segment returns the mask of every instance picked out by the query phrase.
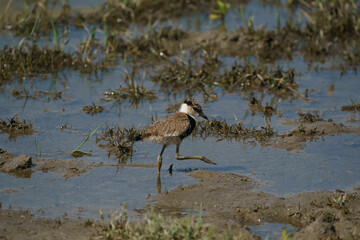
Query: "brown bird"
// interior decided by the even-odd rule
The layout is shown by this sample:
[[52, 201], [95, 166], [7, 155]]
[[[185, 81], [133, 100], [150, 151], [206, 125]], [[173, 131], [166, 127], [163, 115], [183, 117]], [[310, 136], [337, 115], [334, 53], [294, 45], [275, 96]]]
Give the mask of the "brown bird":
[[203, 156], [183, 156], [179, 155], [179, 148], [181, 143], [184, 138], [190, 135], [196, 126], [196, 122], [194, 116], [198, 115], [208, 120], [207, 116], [203, 113], [200, 103], [193, 99], [187, 99], [183, 101], [183, 102], [179, 111], [167, 117], [156, 122], [152, 125], [141, 131], [139, 135], [135, 136], [135, 141], [144, 140], [151, 141], [163, 145], [162, 149], [157, 159], [158, 167], [158, 172], [160, 172], [162, 164], [162, 155], [166, 147], [170, 145], [176, 145], [176, 150], [175, 157], [177, 160], [196, 159], [200, 160], [207, 163], [217, 165], [207, 158]]

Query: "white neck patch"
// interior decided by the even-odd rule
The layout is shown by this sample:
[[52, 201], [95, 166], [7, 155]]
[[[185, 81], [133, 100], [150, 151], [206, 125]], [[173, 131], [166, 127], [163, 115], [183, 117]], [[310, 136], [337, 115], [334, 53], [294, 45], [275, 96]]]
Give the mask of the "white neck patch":
[[183, 103], [182, 102], [179, 112], [181, 112], [189, 114], [189, 108], [187, 104]]
[[196, 111], [195, 112], [193, 108], [185, 103], [182, 103], [181, 107], [180, 108], [179, 112], [182, 112], [188, 114], [194, 118], [194, 116], [198, 116], [199, 115]]

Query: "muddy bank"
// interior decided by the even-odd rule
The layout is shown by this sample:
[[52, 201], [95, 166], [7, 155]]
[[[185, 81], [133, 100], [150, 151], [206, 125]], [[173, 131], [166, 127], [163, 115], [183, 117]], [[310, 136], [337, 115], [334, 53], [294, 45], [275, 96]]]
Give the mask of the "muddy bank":
[[[242, 236], [238, 239], [260, 239], [250, 231], [249, 226], [254, 226], [266, 223], [278, 223], [289, 224], [299, 229], [291, 239], [359, 239], [360, 235], [358, 231], [360, 224], [360, 189], [355, 187], [353, 192], [344, 192], [340, 190], [329, 192], [322, 191], [303, 193], [286, 197], [277, 196], [257, 190], [262, 184], [248, 177], [234, 174], [204, 170], [192, 171], [189, 175], [200, 180], [197, 184], [179, 187], [169, 192], [167, 191], [152, 197], [153, 203], [142, 211], [146, 214], [149, 209], [154, 207], [156, 211], [175, 216], [185, 212], [202, 210], [204, 217], [204, 225], [214, 227], [214, 236], [220, 236], [225, 233], [229, 236]], [[0, 238], [5, 239], [57, 239], [104, 239], [111, 226], [105, 222], [88, 219], [84, 221], [80, 219], [76, 220], [70, 219], [65, 215], [54, 219], [35, 217], [28, 211], [20, 210], [19, 211], [0, 209]], [[116, 230], [119, 235], [121, 230], [124, 226]]]
[[169, 192], [165, 192], [153, 197], [157, 210], [165, 212], [180, 212], [185, 210], [200, 209], [206, 213], [205, 217], [207, 222], [212, 224], [222, 231], [239, 232], [249, 232], [248, 226], [260, 225], [264, 223], [280, 223], [289, 224], [300, 229], [292, 239], [360, 239], [360, 234], [358, 230], [360, 226], [360, 192], [347, 193], [340, 190], [332, 192], [311, 192], [294, 195], [285, 198], [255, 190], [261, 185], [254, 180], [245, 176], [228, 173], [217, 172], [202, 170], [190, 172], [189, 175], [199, 179], [200, 183], [187, 186], [181, 186]]
[[38, 171], [47, 172], [51, 172], [55, 173], [64, 178], [68, 178], [77, 177], [93, 168], [98, 167], [111, 166], [120, 168], [123, 167], [144, 167], [155, 168], [155, 164], [125, 164], [107, 163], [99, 162], [101, 163], [89, 162], [91, 163], [78, 159], [67, 159], [69, 160], [55, 158], [51, 159], [33, 158], [29, 155], [18, 155], [12, 154], [0, 149], [0, 171], [17, 177], [30, 178], [32, 173]]
[[268, 144], [269, 147], [284, 149], [288, 151], [292, 151], [299, 152], [306, 146], [308, 142], [315, 142], [320, 140], [324, 141], [324, 137], [328, 136], [332, 136], [344, 134], [353, 134], [360, 135], [360, 127], [351, 125], [345, 125], [341, 123], [335, 123], [331, 120], [325, 121], [322, 119], [313, 120], [313, 119], [308, 120], [304, 120], [300, 119], [299, 121], [289, 120], [283, 121], [282, 124], [292, 126], [296, 126], [296, 128], [286, 133], [281, 135], [276, 139]]

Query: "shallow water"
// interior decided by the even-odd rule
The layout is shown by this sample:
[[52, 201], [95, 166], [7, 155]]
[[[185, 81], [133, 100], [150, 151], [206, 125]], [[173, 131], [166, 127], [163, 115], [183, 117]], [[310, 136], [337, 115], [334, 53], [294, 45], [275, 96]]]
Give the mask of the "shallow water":
[[[272, 240], [282, 239], [282, 234], [284, 231], [288, 235], [292, 233], [297, 231], [297, 229], [288, 224], [268, 223], [263, 223], [263, 224], [256, 226], [251, 226], [249, 227], [251, 231], [255, 234], [259, 236], [263, 239]], [[275, 232], [274, 229], [278, 229]]]
[[[24, 119], [32, 123], [36, 131], [33, 135], [9, 139], [8, 134], [0, 134], [0, 144], [2, 149], [15, 154], [29, 154], [35, 157], [35, 137], [41, 158], [52, 158], [73, 159], [69, 154], [99, 125], [98, 135], [107, 126], [144, 126], [151, 122], [151, 115], [161, 118], [167, 115], [165, 109], [171, 104], [181, 101], [183, 95], [168, 99], [164, 92], [158, 95], [159, 99], [151, 103], [145, 101], [135, 108], [127, 101], [116, 104], [101, 101], [104, 92], [124, 86], [124, 67], [131, 71], [131, 67], [124, 66], [120, 60], [117, 66], [109, 67], [108, 72], [94, 76], [82, 75], [78, 72], [63, 71], [57, 75], [48, 75], [48, 79], [35, 78], [7, 83], [0, 93], [0, 118], [6, 120], [18, 114], [20, 120]], [[252, 141], [238, 142], [219, 141], [213, 137], [209, 137], [205, 140], [189, 138], [181, 145], [180, 154], [187, 154], [205, 155], [218, 164], [214, 167], [199, 161], [174, 161], [175, 146], [169, 147], [165, 150], [161, 179], [163, 191], [169, 191], [177, 186], [195, 183], [195, 179], [188, 177], [185, 170], [198, 168], [249, 175], [265, 183], [262, 190], [281, 195], [285, 195], [307, 191], [340, 189], [351, 191], [352, 187], [360, 183], [360, 163], [358, 159], [360, 151], [359, 136], [351, 134], [336, 136], [328, 136], [316, 142], [311, 142], [299, 153], [263, 147]], [[66, 214], [71, 217], [98, 218], [98, 209], [108, 212], [121, 209], [123, 204], [127, 203], [131, 218], [136, 218], [137, 214], [136, 209], [141, 209], [149, 203], [148, 196], [157, 193], [157, 177], [156, 168], [132, 168], [98, 167], [76, 178], [65, 179], [53, 173], [35, 172], [29, 180], [0, 173], [0, 200], [3, 208], [29, 208], [37, 215], [55, 217]], [[338, 70], [308, 70], [308, 65], [300, 55], [291, 61], [279, 61], [275, 64], [285, 69], [292, 67], [302, 75], [295, 78], [299, 86], [298, 92], [302, 93], [307, 89], [316, 89], [308, 94], [313, 101], [309, 102], [298, 100], [290, 101], [284, 100], [279, 103], [278, 111], [284, 113], [282, 118], [272, 117], [272, 127], [281, 134], [294, 128], [280, 123], [286, 119], [298, 119], [298, 111], [308, 112], [316, 109], [323, 119], [329, 119], [346, 124], [352, 118], [359, 118], [359, 114], [341, 112], [341, 107], [359, 101], [360, 82], [357, 74], [351, 71], [342, 76]], [[233, 123], [237, 120], [250, 127], [260, 127], [264, 125], [264, 120], [261, 114], [248, 114], [249, 109], [248, 102], [243, 100], [242, 94], [223, 93], [221, 89], [214, 89], [218, 96], [217, 101], [207, 103], [204, 107], [204, 111], [208, 116], [224, 118], [229, 123]], [[276, 27], [275, 12], [279, 11], [280, 16], [288, 14], [284, 10], [265, 6], [255, 2], [246, 6], [245, 17], [255, 16], [254, 23], [272, 28]], [[136, 144], [136, 151], [131, 162], [139, 164], [156, 164], [156, 157], [162, 148], [152, 143], [142, 142]], [[44, 98], [36, 100], [30, 99], [15, 99], [11, 94], [11, 89], [27, 89], [32, 94], [35, 90], [58, 91], [65, 89], [61, 99], [51, 100]], [[82, 157], [83, 161], [116, 163], [116, 160], [107, 157], [107, 153], [95, 145], [94, 137], [81, 148], [85, 151], [91, 151], [95, 154], [90, 157]], [[200, 14], [201, 26], [197, 29], [193, 23], [194, 16], [182, 18], [177, 23], [184, 29], [207, 31], [215, 27], [206, 14]], [[69, 34], [70, 42], [69, 49], [74, 48], [87, 35], [83, 30], [74, 30]], [[88, 115], [82, 112], [82, 107], [93, 103], [102, 106], [107, 110], [94, 116]], [[229, 31], [233, 31], [243, 23], [234, 11], [225, 20]], [[140, 78], [146, 88], [160, 90], [150, 79], [151, 70], [147, 69], [144, 76]], [[9, 44], [17, 38], [1, 36], [0, 45]], [[228, 68], [237, 59], [225, 56], [223, 61]], [[174, 171], [171, 177], [166, 170], [173, 163]], [[203, 99], [199, 93], [193, 96], [202, 103]], [[329, 92], [330, 85], [334, 85], [334, 91]], [[350, 124], [359, 125], [359, 120]], [[60, 130], [65, 124], [69, 128]]]

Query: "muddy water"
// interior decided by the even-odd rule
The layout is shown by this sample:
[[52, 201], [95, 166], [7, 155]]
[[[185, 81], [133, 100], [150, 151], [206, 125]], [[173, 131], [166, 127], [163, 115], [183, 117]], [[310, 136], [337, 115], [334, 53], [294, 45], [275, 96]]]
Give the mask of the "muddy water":
[[[126, 100], [116, 104], [101, 101], [104, 92], [123, 86], [124, 68], [131, 72], [131, 66], [124, 66], [120, 60], [118, 64], [108, 68], [108, 72], [95, 76], [65, 71], [55, 75], [47, 75], [48, 80], [40, 77], [7, 83], [0, 92], [0, 119], [12, 118], [16, 112], [20, 118], [32, 123], [36, 132], [34, 135], [19, 137], [10, 140], [8, 134], [0, 134], [1, 148], [15, 154], [29, 154], [36, 158], [35, 139], [37, 144], [38, 158], [50, 158], [73, 159], [69, 154], [99, 125], [98, 135], [107, 126], [143, 126], [151, 122], [151, 115], [161, 118], [167, 115], [165, 109], [171, 104], [178, 102], [184, 95], [169, 98], [161, 92], [158, 100], [151, 103], [145, 101], [135, 108]], [[360, 181], [360, 164], [358, 160], [359, 150], [359, 135], [348, 134], [336, 136], [327, 136], [315, 142], [308, 142], [304, 149], [292, 152], [260, 146], [255, 141], [231, 142], [210, 137], [204, 140], [188, 138], [180, 148], [182, 154], [205, 155], [219, 165], [211, 166], [195, 161], [174, 161], [175, 147], [168, 147], [164, 154], [164, 161], [161, 176], [162, 191], [168, 191], [180, 185], [186, 185], [197, 181], [185, 175], [187, 170], [197, 168], [236, 173], [251, 176], [264, 182], [263, 191], [281, 195], [317, 190], [331, 190], [335, 189], [350, 190]], [[148, 204], [149, 194], [156, 194], [158, 181], [155, 168], [132, 168], [98, 167], [90, 170], [78, 177], [66, 179], [56, 174], [37, 172], [32, 174], [30, 178], [18, 178], [0, 172], [0, 200], [3, 208], [28, 208], [38, 215], [54, 217], [66, 214], [71, 217], [98, 217], [97, 209], [108, 212], [123, 208], [120, 204], [127, 203], [131, 216], [136, 217], [136, 210]], [[289, 61], [279, 61], [274, 64], [286, 69], [293, 66], [301, 75], [296, 78], [301, 94], [308, 88], [311, 102], [281, 100], [278, 109], [283, 114], [281, 118], [273, 117], [271, 123], [276, 132], [283, 133], [295, 128], [281, 123], [287, 119], [298, 120], [298, 112], [318, 111], [322, 118], [345, 124], [359, 125], [359, 115], [355, 113], [341, 112], [341, 107], [359, 101], [360, 84], [357, 74], [351, 71], [342, 76], [339, 71], [320, 69], [329, 65], [331, 61], [320, 66], [318, 71], [308, 69], [308, 64], [300, 55]], [[264, 118], [259, 114], [251, 115], [248, 104], [240, 94], [223, 93], [221, 89], [214, 89], [218, 96], [217, 101], [209, 102], [204, 106], [204, 111], [208, 116], [220, 117], [230, 123], [240, 121], [249, 127], [259, 127], [264, 125]], [[276, 27], [275, 10], [254, 2], [246, 7], [245, 17], [255, 16], [254, 23], [260, 25], [267, 23], [268, 28]], [[136, 143], [132, 164], [154, 164], [161, 147], [151, 143]], [[90, 163], [94, 162], [117, 163], [112, 157], [108, 158], [105, 151], [97, 147], [93, 138], [84, 145], [81, 150], [93, 152], [91, 157], [86, 156], [80, 159]], [[61, 99], [49, 99], [45, 97], [37, 99], [26, 98], [16, 99], [10, 94], [12, 89], [27, 89], [30, 96], [37, 90], [56, 92], [64, 89]], [[194, 17], [182, 18], [179, 22], [183, 29], [207, 31], [217, 25], [200, 13], [200, 22], [205, 22], [198, 27], [191, 28]], [[73, 48], [87, 34], [82, 30], [74, 30], [69, 34], [70, 42], [69, 49]], [[243, 23], [239, 21], [234, 11], [224, 19], [229, 31], [234, 30]], [[106, 110], [94, 116], [88, 115], [81, 111], [83, 107], [94, 103], [101, 106]], [[140, 80], [147, 89], [160, 89], [150, 81], [151, 70], [142, 71]], [[236, 60], [240, 62], [243, 60], [229, 57], [220, 57], [228, 68]], [[1, 36], [0, 45], [8, 44], [14, 39]], [[169, 175], [167, 168], [174, 163], [174, 175]], [[193, 96], [203, 103], [202, 95], [197, 94]], [[270, 102], [271, 96], [265, 96], [265, 100]], [[282, 9], [276, 9], [282, 17]], [[98, 38], [103, 38], [100, 32]], [[354, 123], [351, 119], [358, 119]]]

